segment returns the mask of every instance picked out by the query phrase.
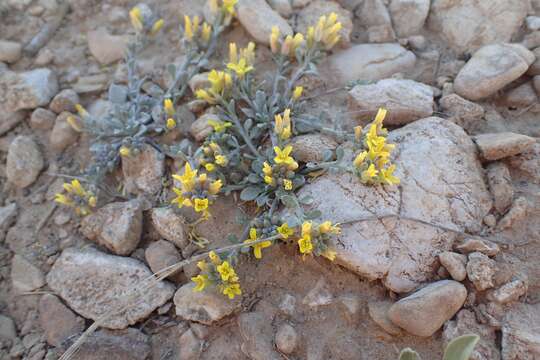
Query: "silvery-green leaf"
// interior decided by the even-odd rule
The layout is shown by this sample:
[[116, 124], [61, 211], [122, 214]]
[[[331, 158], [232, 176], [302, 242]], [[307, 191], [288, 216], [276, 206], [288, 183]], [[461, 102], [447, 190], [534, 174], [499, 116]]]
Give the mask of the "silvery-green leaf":
[[443, 360], [468, 360], [480, 338], [478, 335], [472, 334], [463, 335], [456, 338], [451, 341], [446, 348], [444, 353]]
[[285, 195], [281, 197], [281, 201], [285, 207], [292, 209], [299, 207], [299, 204], [296, 198], [296, 197], [289, 195]]
[[259, 176], [253, 173], [252, 173], [250, 174], [249, 174], [247, 179], [248, 179], [249, 182], [255, 184], [259, 183], [261, 179], [260, 178]]
[[241, 191], [240, 195], [240, 199], [244, 201], [251, 201], [256, 199], [258, 195], [262, 192], [262, 188], [258, 186], [248, 186]]
[[249, 130], [253, 125], [253, 120], [250, 118], [249, 118], [245, 120], [244, 125], [245, 130], [249, 131]]
[[114, 104], [122, 104], [126, 102], [127, 98], [128, 91], [126, 87], [121, 85], [117, 85], [113, 83], [113, 84], [110, 85], [108, 93], [108, 97], [110, 102]]
[[309, 205], [313, 203], [314, 199], [312, 196], [308, 195], [299, 199], [299, 202], [304, 205]]
[[323, 151], [323, 161], [326, 162], [331, 160], [333, 156], [333, 151], [329, 149], [327, 149]]
[[174, 79], [176, 76], [176, 66], [173, 64], [169, 64], [167, 67], [167, 71], [171, 76]]
[[305, 213], [304, 215], [307, 220], [312, 220], [320, 218], [322, 216], [322, 212], [319, 210], [313, 210]]
[[338, 147], [336, 150], [336, 157], [338, 162], [342, 160], [344, 158], [345, 152], [343, 148], [344, 147]]
[[421, 360], [421, 359], [418, 353], [413, 350], [409, 348], [407, 348], [402, 350], [399, 356], [399, 360]]

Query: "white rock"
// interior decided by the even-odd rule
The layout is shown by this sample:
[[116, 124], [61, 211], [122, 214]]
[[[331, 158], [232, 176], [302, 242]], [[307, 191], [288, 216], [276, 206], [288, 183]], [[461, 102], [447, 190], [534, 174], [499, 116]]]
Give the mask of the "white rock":
[[7, 154], [6, 173], [8, 181], [14, 184], [19, 188], [25, 188], [32, 184], [38, 177], [45, 164], [44, 161], [43, 156], [38, 146], [32, 138], [24, 135], [19, 135], [11, 143]]
[[500, 42], [508, 42], [520, 27], [524, 20], [529, 9], [528, 1], [516, 0], [433, 0], [431, 6], [429, 21], [429, 27], [440, 34], [454, 50], [460, 52], [473, 51], [484, 45]]
[[345, 224], [335, 246], [337, 253], [336, 262], [371, 280], [382, 279], [385, 285], [392, 290], [401, 293], [413, 290], [421, 283], [432, 279], [438, 265], [437, 256], [441, 251], [450, 250], [455, 239], [454, 235], [419, 223], [393, 219], [357, 222], [353, 220], [378, 215], [397, 214], [401, 208], [400, 215], [414, 218], [462, 231], [480, 231], [482, 220], [491, 208], [490, 195], [484, 184], [483, 171], [477, 159], [474, 144], [461, 128], [445, 120], [437, 118], [428, 118], [417, 121], [390, 133], [388, 141], [397, 143], [393, 161], [397, 167], [396, 174], [401, 180], [400, 187], [370, 187], [362, 185], [357, 178], [348, 174], [324, 175], [302, 189], [299, 196], [310, 195], [314, 198], [313, 206], [322, 212], [322, 218]]
[[490, 161], [497, 160], [516, 155], [529, 150], [534, 146], [535, 142], [534, 138], [524, 135], [508, 132], [504, 132], [500, 133], [488, 133], [475, 135], [474, 140], [479, 149], [480, 153], [482, 159]]
[[327, 16], [331, 13], [335, 13], [337, 16], [337, 20], [343, 25], [339, 33], [341, 38], [338, 44], [342, 46], [348, 46], [350, 43], [350, 38], [353, 27], [352, 18], [352, 14], [348, 10], [344, 9], [336, 2], [323, 0], [315, 0], [308, 5], [298, 13], [295, 31], [306, 34], [308, 27], [316, 25], [320, 17], [324, 15]]
[[[152, 274], [146, 266], [137, 260], [130, 258], [109, 255], [90, 248], [79, 250], [72, 247], [63, 251], [47, 276], [48, 285], [58, 295], [75, 311], [86, 318], [96, 320], [112, 310], [126, 307], [129, 301], [133, 301], [134, 289], [143, 285]], [[128, 326], [146, 318], [152, 312], [165, 303], [173, 296], [174, 290], [173, 285], [162, 281], [154, 286], [149, 290], [136, 295], [135, 306], [131, 305], [125, 312], [116, 313], [103, 321], [103, 326], [112, 329], [122, 329]]]
[[447, 251], [439, 254], [439, 259], [441, 263], [447, 270], [454, 280], [458, 281], [462, 281], [466, 278], [467, 274], [466, 269], [467, 257], [464, 255], [452, 252]]
[[45, 285], [45, 278], [43, 272], [37, 267], [20, 255], [16, 254], [12, 259], [11, 268], [11, 275], [13, 287], [19, 292], [29, 292], [37, 289]]
[[433, 334], [461, 308], [467, 296], [467, 291], [465, 287], [458, 282], [451, 280], [443, 280], [431, 284], [393, 304], [388, 311], [388, 315], [391, 321], [411, 334], [423, 337], [427, 337]]
[[363, 44], [355, 45], [350, 48], [335, 54], [329, 57], [326, 65], [331, 73], [326, 80], [335, 83], [343, 85], [350, 81], [361, 80], [369, 81], [378, 80], [390, 77], [394, 74], [400, 72], [405, 72], [412, 69], [415, 65], [416, 57], [412, 52], [407, 50], [395, 42], [387, 44]]
[[22, 52], [22, 47], [20, 43], [11, 41], [0, 40], [0, 62], [13, 63], [19, 60], [21, 56]]
[[540, 17], [538, 16], [527, 16], [526, 21], [526, 25], [529, 30], [533, 31], [540, 30]]
[[15, 73], [8, 71], [4, 72], [0, 72], [0, 105], [4, 103], [8, 111], [15, 111], [25, 109], [34, 109], [34, 108], [47, 105], [52, 98], [58, 93], [58, 81], [55, 73], [49, 69], [45, 68], [40, 68], [21, 73]]
[[478, 252], [470, 253], [468, 257], [467, 270], [467, 274], [469, 279], [475, 286], [477, 290], [481, 291], [485, 290], [494, 286], [493, 282], [493, 278], [495, 274], [496, 270], [496, 265], [495, 261], [483, 254]]
[[355, 118], [362, 120], [367, 120], [371, 121], [377, 113], [378, 109], [382, 107], [388, 109], [388, 114], [384, 121], [386, 125], [403, 125], [419, 119], [428, 117], [433, 114], [433, 91], [431, 87], [412, 80], [402, 79], [385, 79], [373, 84], [361, 85], [356, 85], [353, 89], [349, 91], [349, 108]]
[[478, 50], [460, 71], [457, 76], [454, 82], [454, 91], [461, 96], [470, 100], [478, 100], [490, 96], [525, 73], [535, 59], [534, 54], [521, 45], [515, 44], [496, 44], [485, 46]]
[[277, 26], [279, 29], [282, 35], [292, 35], [292, 28], [276, 11], [271, 8], [265, 0], [241, 0], [236, 4], [237, 13], [237, 17], [239, 21], [251, 36], [259, 43], [268, 45], [270, 40], [271, 30], [273, 26]]
[[123, 58], [126, 50], [127, 40], [124, 36], [120, 36], [110, 35], [105, 28], [99, 28], [98, 30], [90, 31], [87, 35], [89, 49], [92, 55], [97, 59], [100, 64], [107, 65], [117, 61]]
[[430, 0], [392, 0], [389, 5], [389, 9], [394, 27], [394, 29], [399, 37], [405, 37], [417, 34], [422, 30], [430, 8]]
[[488, 256], [493, 256], [497, 255], [500, 251], [499, 246], [495, 243], [488, 240], [485, 240], [481, 238], [476, 238], [468, 238], [463, 241], [463, 243], [456, 245], [455, 248], [462, 253], [467, 254], [474, 252], [479, 252], [484, 254]]

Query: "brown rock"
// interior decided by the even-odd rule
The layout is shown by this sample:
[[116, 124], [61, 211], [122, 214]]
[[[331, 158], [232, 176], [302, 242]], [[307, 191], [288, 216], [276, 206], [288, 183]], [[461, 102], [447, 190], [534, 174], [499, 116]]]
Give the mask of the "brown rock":
[[148, 337], [139, 330], [134, 328], [129, 328], [124, 330], [119, 330], [113, 331], [104, 329], [96, 332], [88, 337], [82, 344], [76, 354], [76, 358], [82, 360], [99, 360], [103, 359], [120, 360], [143, 360], [148, 359], [151, 349]]
[[485, 255], [478, 252], [470, 253], [468, 257], [467, 269], [467, 273], [469, 280], [473, 283], [477, 290], [482, 291], [490, 288], [494, 286], [493, 282], [493, 278], [495, 274], [496, 270], [496, 262]]
[[32, 113], [30, 120], [30, 125], [32, 129], [41, 130], [50, 130], [54, 126], [56, 118], [56, 114], [49, 110], [42, 108], [36, 108]]
[[153, 224], [157, 232], [164, 238], [174, 243], [177, 247], [181, 249], [185, 247], [190, 243], [185, 231], [185, 221], [183, 217], [175, 212], [174, 209], [166, 207], [167, 208], [154, 208], [151, 215]]
[[[150, 244], [145, 252], [145, 256], [146, 260], [149, 265], [151, 270], [155, 273], [159, 272], [159, 271], [175, 264], [181, 261], [181, 257], [178, 251], [175, 246], [171, 243], [167, 241], [163, 240], [159, 240]], [[172, 275], [168, 277], [172, 277], [176, 274], [172, 274]]]
[[441, 263], [444, 267], [447, 270], [454, 280], [458, 281], [462, 281], [467, 277], [466, 269], [467, 257], [464, 255], [452, 252], [447, 251], [439, 254], [439, 259]]
[[57, 152], [61, 152], [71, 145], [77, 142], [79, 135], [68, 122], [67, 119], [70, 117], [74, 117], [71, 113], [67, 112], [62, 112], [56, 119], [55, 124], [50, 134], [49, 139], [49, 144], [52, 149]]
[[531, 137], [524, 135], [508, 132], [502, 133], [489, 133], [477, 135], [473, 138], [479, 148], [482, 159], [490, 161], [497, 160], [507, 157], [519, 154], [528, 150], [534, 145], [535, 139]]
[[508, 167], [504, 163], [498, 162], [488, 164], [487, 169], [487, 179], [490, 190], [494, 199], [494, 206], [498, 213], [502, 214], [511, 206], [514, 194], [514, 190], [512, 185], [512, 181]]
[[54, 97], [49, 105], [49, 109], [53, 111], [58, 114], [59, 114], [65, 111], [68, 112], [75, 113], [76, 109], [75, 105], [79, 104], [80, 100], [78, 94], [74, 90], [70, 89], [66, 89], [61, 91]]
[[402, 330], [391, 321], [388, 316], [388, 312], [393, 304], [393, 302], [386, 300], [381, 301], [368, 302], [368, 311], [369, 315], [373, 321], [379, 325], [383, 330], [392, 335], [397, 336], [402, 334]]
[[150, 195], [154, 195], [161, 191], [162, 187], [162, 183], [165, 171], [165, 159], [163, 154], [151, 146], [148, 145], [143, 148], [139, 154], [122, 157], [122, 169], [126, 190], [131, 193], [138, 194], [145, 193]]
[[500, 251], [500, 247], [495, 243], [491, 241], [479, 238], [466, 238], [464, 242], [455, 246], [455, 249], [462, 253], [467, 254], [474, 252], [479, 252], [484, 254], [488, 256], [493, 256], [497, 255]]
[[52, 346], [59, 347], [69, 338], [84, 331], [85, 327], [84, 320], [78, 316], [62, 303], [58, 297], [50, 294], [47, 294], [41, 297], [39, 305], [39, 314], [40, 324], [45, 333], [47, 339], [47, 343]]
[[293, 155], [295, 159], [304, 162], [315, 162], [315, 163], [323, 161], [325, 151], [330, 151], [333, 153], [338, 144], [333, 138], [320, 134], [307, 134], [294, 137], [291, 143], [293, 147]]
[[526, 217], [528, 210], [528, 203], [527, 198], [523, 197], [519, 197], [513, 202], [512, 206], [505, 216], [501, 219], [497, 225], [498, 230], [502, 230], [507, 229], [513, 227], [517, 223], [518, 223]]

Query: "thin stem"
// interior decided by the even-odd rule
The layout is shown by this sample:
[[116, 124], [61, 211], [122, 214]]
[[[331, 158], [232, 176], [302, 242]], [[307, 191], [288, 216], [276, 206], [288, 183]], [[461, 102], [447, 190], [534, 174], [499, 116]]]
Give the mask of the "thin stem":
[[261, 156], [256, 149], [248, 135], [245, 131], [239, 119], [236, 114], [233, 103], [228, 103], [230, 104], [225, 103], [224, 99], [220, 98], [221, 106], [225, 108], [230, 120], [233, 122], [238, 132], [242, 137], [249, 149], [257, 158], [261, 158]]

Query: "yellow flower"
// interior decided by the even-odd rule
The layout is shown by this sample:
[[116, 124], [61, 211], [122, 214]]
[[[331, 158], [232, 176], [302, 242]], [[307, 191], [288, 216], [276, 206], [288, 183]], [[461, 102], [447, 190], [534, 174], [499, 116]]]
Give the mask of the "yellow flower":
[[362, 165], [366, 158], [368, 154], [366, 151], [363, 151], [356, 156], [353, 162], [353, 165], [358, 168]]
[[240, 286], [238, 283], [234, 283], [226, 286], [223, 290], [223, 294], [228, 296], [231, 301], [236, 295], [240, 295], [242, 294]]
[[251, 65], [253, 65], [255, 60], [255, 43], [250, 41], [247, 47], [243, 49], [240, 50], [241, 57], [246, 59], [247, 63]]
[[198, 99], [203, 100], [209, 103], [210, 104], [215, 104], [216, 102], [216, 100], [211, 96], [207, 90], [202, 89], [198, 89], [195, 94]]
[[324, 16], [321, 16], [314, 30], [313, 31], [313, 35], [310, 34], [310, 29], [308, 29], [308, 46], [312, 46], [314, 40], [322, 43], [326, 50], [330, 49], [340, 40], [339, 32], [343, 25], [339, 22], [337, 22], [337, 13], [331, 13], [328, 17]]
[[197, 170], [192, 170], [191, 165], [187, 161], [184, 168], [184, 173], [183, 175], [179, 175], [173, 174], [173, 178], [179, 181], [183, 184], [190, 183], [192, 183], [197, 175]]
[[164, 20], [163, 19], [159, 19], [154, 23], [150, 32], [150, 36], [151, 34], [152, 36], [156, 34], [160, 31], [164, 24]]
[[55, 198], [54, 201], [61, 204], [66, 206], [73, 207], [76, 213], [84, 216], [91, 212], [91, 208], [96, 207], [97, 200], [95, 196], [90, 191], [86, 191], [83, 187], [78, 180], [74, 179], [69, 183], [64, 183], [63, 186], [64, 190], [68, 193], [66, 195], [59, 193], [55, 194]]
[[325, 250], [325, 251], [320, 254], [329, 260], [332, 261], [334, 261], [336, 256], [336, 252], [332, 250], [328, 249]]
[[75, 107], [78, 114], [80, 116], [83, 118], [88, 116], [89, 115], [87, 111], [82, 105], [78, 104], [76, 104]]
[[194, 34], [192, 21], [190, 17], [186, 15], [184, 17], [184, 36], [187, 41], [191, 42], [193, 39]]
[[207, 271], [208, 269], [208, 265], [206, 261], [204, 260], [202, 260], [197, 262], [197, 267], [202, 271]]
[[227, 13], [231, 15], [235, 15], [235, 11], [234, 7], [238, 1], [239, 0], [223, 0], [223, 10]]
[[210, 259], [214, 265], [218, 265], [221, 264], [221, 258], [214, 252], [216, 251], [210, 251], [209, 254], [208, 253]]
[[175, 128], [177, 124], [175, 120], [172, 118], [168, 118], [166, 124], [167, 129], [169, 129], [170, 130]]
[[[262, 249], [269, 247], [272, 245], [271, 241], [264, 241], [259, 243], [252, 245], [253, 249], [253, 252], [256, 259], [261, 259], [262, 257]], [[257, 240], [257, 232], [255, 228], [250, 228], [250, 232], [249, 233], [250, 239], [245, 240], [244, 243], [250, 243]]]
[[130, 10], [129, 14], [131, 22], [132, 25], [135, 30], [139, 32], [143, 29], [143, 19], [141, 11], [138, 7], [135, 7]]
[[363, 181], [367, 182], [371, 180], [373, 178], [377, 176], [378, 172], [376, 169], [374, 164], [370, 164], [368, 168], [364, 171], [362, 172], [361, 176]]
[[215, 155], [215, 160], [216, 164], [217, 164], [223, 167], [227, 165], [228, 161], [227, 157], [223, 155], [217, 155], [216, 157]]
[[245, 75], [246, 74], [254, 69], [253, 67], [248, 65], [246, 60], [245, 58], [241, 58], [238, 62], [239, 63], [232, 63], [232, 62], [227, 64], [227, 68], [233, 70], [240, 79], [242, 79]]
[[88, 205], [91, 207], [95, 207], [97, 203], [97, 198], [94, 196], [90, 196], [88, 199]]
[[287, 223], [283, 223], [282, 225], [277, 228], [277, 232], [280, 234], [283, 239], [287, 239], [290, 236], [294, 235], [294, 229], [290, 228]]
[[293, 186], [293, 185], [292, 181], [288, 179], [284, 179], [283, 182], [284, 189], [290, 191], [288, 190], [292, 190]]
[[74, 204], [73, 200], [66, 196], [66, 195], [60, 193], [56, 193], [58, 194], [55, 194], [55, 198], [54, 201], [63, 205], [70, 206], [71, 206]]
[[358, 141], [360, 141], [362, 136], [362, 126], [355, 126], [354, 129], [355, 140]]
[[313, 249], [313, 245], [311, 241], [311, 237], [309, 236], [304, 236], [298, 240], [299, 250], [302, 254], [309, 254], [311, 253]]
[[215, 132], [219, 133], [224, 131], [228, 128], [232, 126], [232, 123], [230, 122], [225, 122], [213, 120], [208, 120], [208, 124], [212, 127]]
[[210, 39], [212, 31], [212, 26], [205, 22], [202, 24], [201, 37], [204, 43], [208, 43], [208, 42]]
[[215, 169], [216, 168], [214, 164], [212, 163], [208, 163], [204, 165], [205, 169], [209, 172], [213, 172]]
[[302, 95], [303, 91], [303, 87], [301, 86], [296, 86], [293, 92], [293, 98], [294, 100], [298, 100]]
[[223, 261], [221, 264], [216, 267], [217, 270], [220, 275], [222, 280], [225, 281], [230, 281], [228, 280], [234, 281], [237, 277], [236, 273], [234, 269], [229, 263], [228, 261]]
[[175, 113], [175, 111], [173, 103], [171, 99], [165, 99], [164, 102], [164, 109], [168, 116], [173, 116]]
[[394, 172], [396, 167], [395, 165], [391, 165], [386, 169], [381, 169], [381, 177], [383, 181], [390, 185], [396, 184], [400, 184], [400, 179], [393, 175], [393, 171]]
[[387, 112], [387, 110], [383, 108], [379, 108], [375, 118], [374, 122], [379, 125], [382, 125], [382, 123], [386, 116]]
[[272, 174], [272, 167], [265, 161], [263, 164], [263, 174], [269, 176], [273, 175]]
[[281, 54], [283, 55], [287, 55], [292, 58], [295, 56], [296, 49], [301, 45], [304, 40], [304, 38], [302, 34], [301, 33], [297, 33], [294, 37], [290, 35], [287, 35], [282, 45], [281, 50]]
[[264, 176], [264, 180], [266, 184], [273, 186], [275, 185], [275, 184], [274, 180], [272, 176]]
[[75, 131], [80, 132], [82, 131], [82, 129], [79, 125], [75, 118], [72, 116], [68, 116], [66, 120], [67, 122]]
[[208, 190], [211, 195], [215, 195], [218, 194], [222, 186], [222, 182], [221, 179], [220, 179], [213, 181], [210, 185]]
[[196, 276], [191, 278], [192, 281], [195, 282], [196, 286], [195, 285], [194, 291], [199, 292], [204, 290], [207, 286], [209, 282], [208, 276], [206, 275], [198, 275]]
[[329, 221], [326, 221], [319, 225], [319, 229], [320, 233], [324, 234], [328, 233], [335, 234], [339, 234], [341, 231], [339, 227], [337, 226], [331, 225], [333, 224]]
[[271, 52], [275, 54], [279, 51], [279, 46], [280, 32], [279, 27], [275, 26], [273, 26], [271, 30], [270, 42]]
[[288, 139], [291, 135], [291, 128], [290, 111], [291, 111], [288, 107], [284, 112], [283, 117], [279, 114], [275, 115], [275, 132], [280, 138], [280, 139], [284, 140]]
[[315, 29], [313, 26], [309, 26], [307, 32], [306, 40], [307, 46], [310, 50], [312, 48], [315, 42]]
[[236, 43], [232, 42], [233, 43], [229, 43], [229, 62], [232, 63], [236, 63], [238, 62], [237, 47]]
[[298, 164], [296, 162], [290, 155], [293, 149], [291, 145], [287, 145], [284, 149], [280, 149], [278, 146], [274, 147], [274, 151], [276, 155], [274, 159], [275, 163], [278, 164], [282, 164], [287, 165], [287, 166], [290, 170], [294, 170], [298, 168]]
[[120, 155], [124, 157], [130, 156], [131, 152], [129, 148], [125, 146], [121, 146], [119, 150]]
[[310, 237], [311, 239], [311, 234], [312, 224], [310, 221], [305, 221], [302, 225], [301, 231], [302, 237]]
[[195, 198], [194, 203], [194, 210], [197, 212], [201, 212], [207, 210], [209, 203], [208, 199], [206, 198], [203, 199]]

